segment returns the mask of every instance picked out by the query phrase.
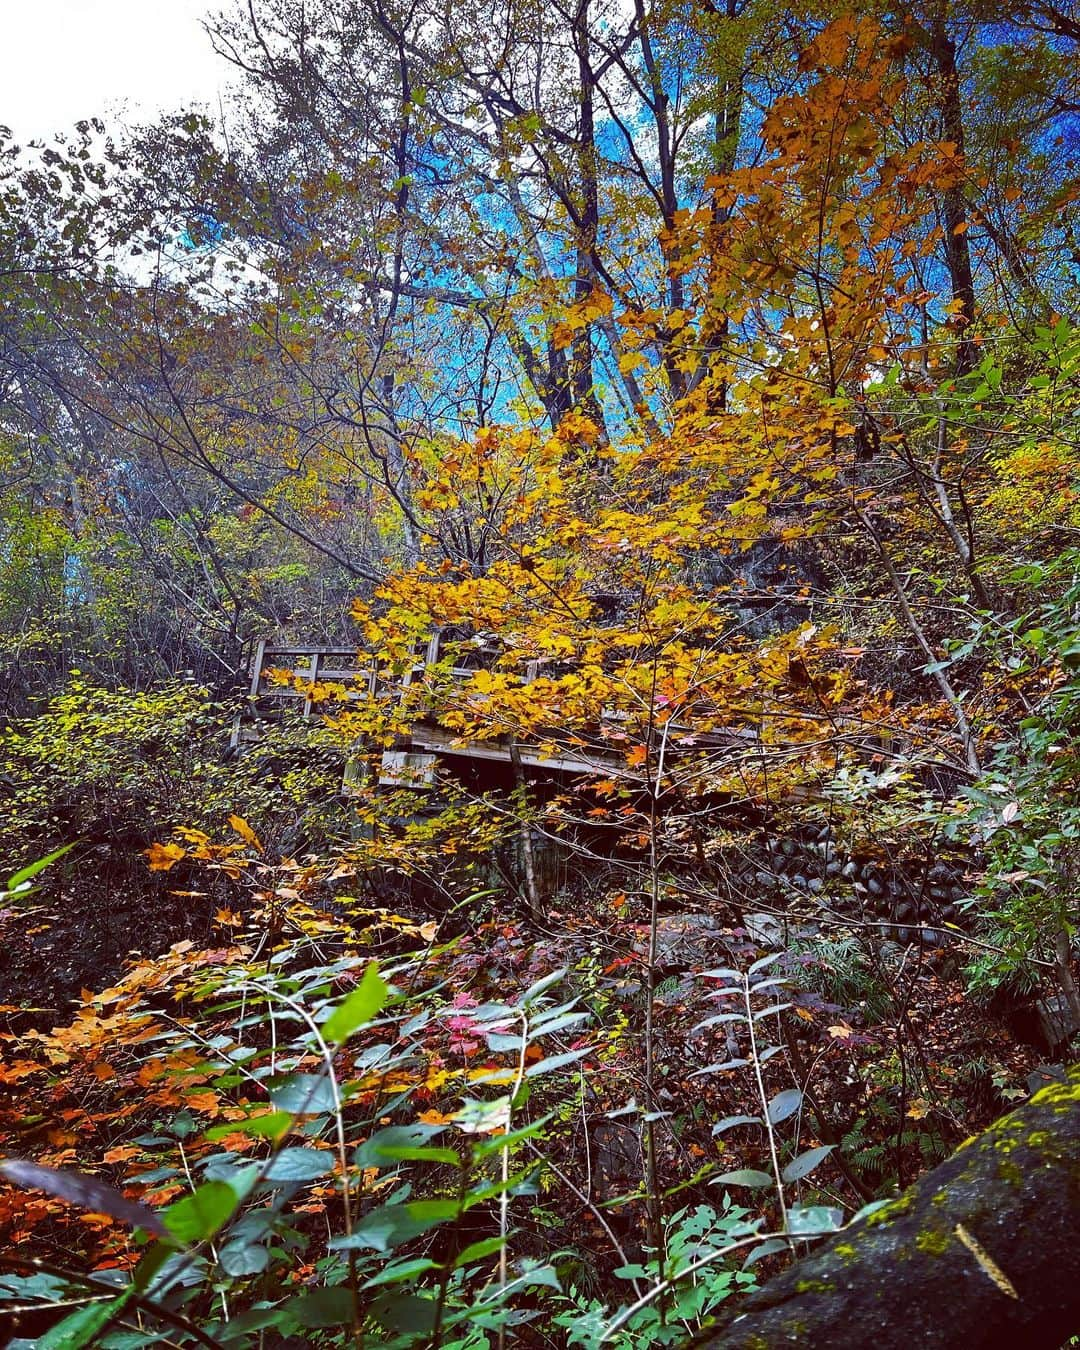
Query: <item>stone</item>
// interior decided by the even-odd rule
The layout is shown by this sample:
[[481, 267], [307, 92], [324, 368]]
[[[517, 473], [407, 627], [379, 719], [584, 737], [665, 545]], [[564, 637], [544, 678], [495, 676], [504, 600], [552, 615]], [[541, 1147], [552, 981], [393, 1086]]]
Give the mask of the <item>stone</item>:
[[749, 936], [760, 946], [781, 948], [785, 945], [785, 924], [783, 919], [773, 914], [756, 912], [744, 914], [743, 924]]
[[658, 919], [656, 942], [656, 964], [660, 967], [695, 967], [703, 969], [714, 963], [717, 942], [723, 937], [717, 922], [711, 915], [691, 912], [663, 915]]
[[1063, 995], [1059, 994], [1036, 1000], [1035, 1008], [1038, 1019], [1040, 1032], [1047, 1046], [1051, 1049], [1063, 1044], [1080, 1030], [1080, 1020], [1075, 1017]]

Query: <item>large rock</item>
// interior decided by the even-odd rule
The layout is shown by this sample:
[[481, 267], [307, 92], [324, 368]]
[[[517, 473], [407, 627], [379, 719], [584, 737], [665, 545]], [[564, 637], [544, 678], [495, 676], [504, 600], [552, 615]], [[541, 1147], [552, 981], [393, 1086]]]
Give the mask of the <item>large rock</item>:
[[776, 1347], [831, 1350], [988, 1350], [992, 1347], [1057, 1350], [1080, 1328], [1080, 1065], [1062, 1082], [1051, 1082], [1024, 1105], [966, 1144], [897, 1199], [808, 1255], [742, 1302], [724, 1325], [700, 1335], [693, 1344], [700, 1350], [772, 1350]]

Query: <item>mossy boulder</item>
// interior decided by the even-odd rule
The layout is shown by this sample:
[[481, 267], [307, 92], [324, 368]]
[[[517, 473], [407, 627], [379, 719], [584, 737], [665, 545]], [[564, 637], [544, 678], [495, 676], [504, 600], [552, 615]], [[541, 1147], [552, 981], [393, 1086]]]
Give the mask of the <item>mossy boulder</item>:
[[949, 1347], [966, 1350], [1000, 1346], [1055, 1350], [1080, 1329], [1080, 1070], [1079, 1066], [975, 1138], [895, 1200], [810, 1254], [742, 1302], [729, 1320], [696, 1338], [696, 1350], [769, 1350], [789, 1346], [850, 1350]]

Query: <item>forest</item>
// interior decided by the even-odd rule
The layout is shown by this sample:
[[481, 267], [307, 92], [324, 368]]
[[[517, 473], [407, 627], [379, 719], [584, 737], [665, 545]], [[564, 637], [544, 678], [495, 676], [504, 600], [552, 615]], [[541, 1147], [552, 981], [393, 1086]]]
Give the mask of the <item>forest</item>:
[[865, 0], [446, 0], [233, 0], [204, 27], [234, 83], [218, 109], [89, 121], [25, 145], [0, 126], [0, 1220], [0, 1341], [16, 1349], [388, 1347], [392, 1350], [1068, 1346], [1080, 1332], [1080, 11], [1076, 0]]

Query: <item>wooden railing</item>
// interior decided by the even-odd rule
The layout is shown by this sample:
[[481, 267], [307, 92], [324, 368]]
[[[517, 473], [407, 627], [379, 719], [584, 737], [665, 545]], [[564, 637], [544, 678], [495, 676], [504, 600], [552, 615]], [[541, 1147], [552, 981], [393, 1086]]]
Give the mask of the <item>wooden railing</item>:
[[[602, 775], [606, 777], [640, 777], [640, 771], [628, 769], [625, 746], [618, 745], [618, 735], [626, 714], [602, 709], [588, 738], [555, 729], [532, 742], [503, 737], [468, 740], [441, 724], [435, 714], [418, 713], [396, 746], [382, 753], [380, 783], [426, 787], [433, 781], [436, 758], [455, 757], [570, 775]], [[253, 658], [247, 708], [235, 721], [231, 742], [237, 750], [257, 741], [287, 708], [299, 706], [301, 717], [310, 718], [321, 706], [310, 696], [319, 683], [345, 685], [347, 699], [376, 693], [381, 669], [377, 661], [354, 648], [284, 648], [260, 641]], [[437, 665], [444, 653], [443, 637], [437, 633], [417, 650], [416, 660], [396, 681], [400, 695]], [[706, 737], [711, 750], [743, 751], [757, 739], [745, 730], [733, 729]], [[495, 653], [478, 644], [474, 664], [458, 664], [449, 669], [449, 679], [464, 682], [494, 661]], [[536, 678], [545, 667], [533, 660], [523, 672], [526, 683]], [[280, 672], [293, 678], [283, 681]]]

